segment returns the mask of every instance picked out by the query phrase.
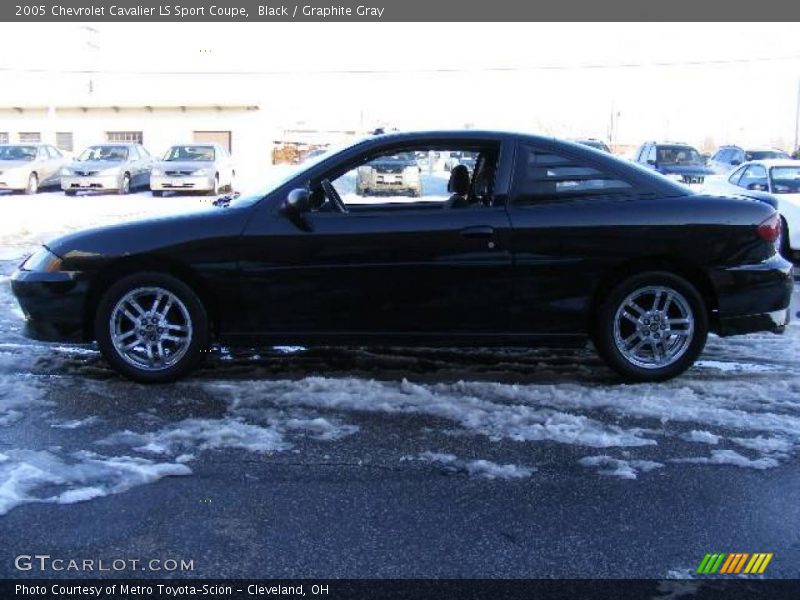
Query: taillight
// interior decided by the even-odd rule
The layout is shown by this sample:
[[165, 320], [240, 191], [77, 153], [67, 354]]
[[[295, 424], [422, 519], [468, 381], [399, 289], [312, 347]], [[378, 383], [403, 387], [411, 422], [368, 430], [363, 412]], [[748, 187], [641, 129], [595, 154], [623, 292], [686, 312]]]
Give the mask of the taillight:
[[773, 243], [779, 239], [781, 232], [781, 222], [779, 213], [774, 213], [760, 224], [757, 228], [757, 233], [760, 238], [768, 242]]

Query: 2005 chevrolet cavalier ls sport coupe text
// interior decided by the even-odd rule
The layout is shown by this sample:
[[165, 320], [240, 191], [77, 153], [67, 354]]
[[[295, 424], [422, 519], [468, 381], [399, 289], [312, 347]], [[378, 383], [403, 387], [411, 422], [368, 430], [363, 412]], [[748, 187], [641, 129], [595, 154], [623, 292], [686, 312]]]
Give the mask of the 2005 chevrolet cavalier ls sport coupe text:
[[[537, 345], [584, 345], [589, 338], [607, 363], [628, 381], [656, 381], [673, 377], [691, 366], [702, 350], [709, 332], [725, 335], [762, 331], [781, 332], [789, 319], [792, 266], [779, 255], [780, 217], [770, 205], [749, 199], [700, 195], [657, 174], [588, 147], [548, 138], [509, 133], [462, 131], [379, 135], [320, 156], [265, 194], [223, 199], [197, 212], [82, 231], [53, 240], [28, 259], [12, 276], [12, 287], [25, 313], [27, 334], [43, 340], [96, 340], [105, 358], [122, 374], [145, 383], [173, 380], [198, 365], [210, 343], [333, 345], [355, 344], [532, 346]], [[421, 181], [421, 198], [386, 196], [367, 198], [355, 192], [359, 168], [402, 152], [416, 157]], [[473, 169], [460, 164], [447, 173], [436, 161], [454, 151], [477, 156]], [[385, 173], [387, 188], [400, 173]]]

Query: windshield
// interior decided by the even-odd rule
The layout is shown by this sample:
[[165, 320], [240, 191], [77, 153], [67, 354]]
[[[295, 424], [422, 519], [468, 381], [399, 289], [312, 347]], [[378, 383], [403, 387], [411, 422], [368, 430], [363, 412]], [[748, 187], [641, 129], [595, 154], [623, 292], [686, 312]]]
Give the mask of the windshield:
[[691, 165], [702, 165], [703, 161], [700, 155], [695, 149], [689, 146], [683, 146], [675, 145], [673, 146], [658, 146], [657, 150], [658, 156], [657, 163], [662, 164]]
[[785, 152], [774, 150], [768, 150], [764, 151], [750, 151], [746, 152], [746, 161], [756, 160], [779, 159], [786, 159], [791, 158]]
[[31, 161], [35, 160], [37, 153], [37, 146], [0, 146], [0, 160], [16, 160]]
[[776, 167], [771, 170], [771, 174], [773, 187], [773, 193], [780, 194], [791, 194], [800, 193], [800, 166], [796, 167]]
[[213, 147], [209, 146], [173, 146], [168, 150], [163, 159], [165, 161], [204, 161], [211, 162], [215, 160], [215, 151]]
[[82, 152], [77, 159], [79, 161], [125, 161], [128, 157], [128, 148], [121, 146], [91, 146]]

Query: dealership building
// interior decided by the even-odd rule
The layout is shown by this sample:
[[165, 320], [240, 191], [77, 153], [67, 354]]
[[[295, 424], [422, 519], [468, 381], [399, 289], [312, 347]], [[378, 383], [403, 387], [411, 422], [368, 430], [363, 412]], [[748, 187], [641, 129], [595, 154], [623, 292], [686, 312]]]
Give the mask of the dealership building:
[[271, 164], [272, 144], [275, 137], [275, 128], [258, 102], [225, 99], [220, 101], [206, 100], [177, 102], [153, 99], [118, 101], [93, 97], [72, 101], [31, 101], [1, 102], [0, 107], [0, 143], [51, 143], [69, 155], [78, 155], [86, 146], [107, 142], [139, 142], [155, 156], [160, 156], [173, 144], [199, 142], [216, 142], [230, 150], [238, 171], [254, 175]]

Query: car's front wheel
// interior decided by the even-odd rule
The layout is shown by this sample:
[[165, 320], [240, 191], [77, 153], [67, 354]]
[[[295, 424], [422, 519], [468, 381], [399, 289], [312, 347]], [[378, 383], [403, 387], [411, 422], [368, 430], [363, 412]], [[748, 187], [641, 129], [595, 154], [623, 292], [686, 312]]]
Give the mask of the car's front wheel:
[[595, 321], [594, 342], [599, 353], [611, 368], [630, 381], [661, 381], [677, 376], [691, 366], [704, 348], [708, 332], [708, 314], [702, 298], [694, 286], [684, 279], [672, 273], [655, 271], [635, 275], [622, 282], [613, 289], [598, 308]]
[[145, 383], [161, 383], [175, 380], [190, 371], [200, 363], [209, 344], [209, 328], [207, 312], [197, 294], [183, 282], [167, 274], [151, 272], [128, 276], [113, 284], [100, 300], [94, 324], [98, 345], [105, 359], [119, 372], [131, 379]]
[[39, 188], [39, 182], [38, 177], [36, 173], [30, 173], [25, 190], [25, 194], [32, 195], [37, 193]]

